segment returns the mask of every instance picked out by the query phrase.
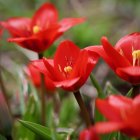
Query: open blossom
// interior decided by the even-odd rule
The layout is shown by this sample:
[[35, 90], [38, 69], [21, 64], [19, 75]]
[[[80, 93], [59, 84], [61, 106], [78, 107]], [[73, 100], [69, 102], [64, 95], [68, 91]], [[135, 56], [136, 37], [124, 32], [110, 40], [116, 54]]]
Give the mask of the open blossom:
[[108, 120], [107, 122], [101, 122], [96, 124], [95, 127], [96, 131], [100, 134], [103, 134], [115, 131], [120, 131], [132, 137], [136, 137], [140, 138], [140, 100], [140, 95], [137, 96], [133, 99], [128, 98], [120, 95], [112, 95], [105, 99], [97, 99], [96, 101], [96, 105], [99, 110]]
[[[66, 90], [71, 91], [75, 91], [79, 89], [86, 81], [88, 77], [95, 65], [97, 61], [99, 56], [95, 53], [94, 55], [91, 55], [88, 50], [84, 49], [80, 50], [73, 42], [66, 40], [67, 41], [63, 41], [58, 47], [54, 56], [54, 59], [48, 59], [44, 58], [41, 60], [37, 60], [33, 62], [34, 66], [35, 66], [42, 72], [52, 81], [55, 86], [56, 87], [60, 87]], [[46, 67], [45, 69], [42, 65], [42, 64], [43, 61]]]
[[100, 55], [109, 65], [119, 77], [129, 82], [134, 85], [140, 84], [140, 33], [134, 33], [127, 35], [122, 38], [118, 41], [114, 47], [109, 43], [106, 37], [103, 37], [102, 40], [102, 45], [104, 46], [96, 47], [96, 50], [94, 46], [93, 47], [89, 47], [89, 49], [94, 51], [100, 54]]
[[8, 38], [10, 42], [14, 42], [21, 46], [22, 47], [36, 52], [39, 53], [45, 50], [59, 37], [66, 31], [73, 26], [74, 26], [85, 21], [85, 19], [83, 18], [65, 18], [60, 21], [58, 21], [58, 12], [54, 5], [50, 3], [45, 3], [37, 10], [32, 18], [21, 17], [11, 18], [4, 22], [1, 22], [1, 25], [6, 28], [9, 32], [11, 34], [12, 38]]
[[[34, 67], [32, 63], [30, 63], [26, 66], [28, 67], [25, 67], [25, 72], [29, 78], [33, 83], [35, 86], [35, 87], [40, 88], [41, 86], [41, 75], [40, 71], [39, 71]], [[44, 78], [45, 82], [45, 86], [47, 90], [52, 91], [56, 90], [55, 89], [54, 85], [53, 84], [47, 77], [46, 75]], [[43, 68], [43, 63], [42, 66]]]

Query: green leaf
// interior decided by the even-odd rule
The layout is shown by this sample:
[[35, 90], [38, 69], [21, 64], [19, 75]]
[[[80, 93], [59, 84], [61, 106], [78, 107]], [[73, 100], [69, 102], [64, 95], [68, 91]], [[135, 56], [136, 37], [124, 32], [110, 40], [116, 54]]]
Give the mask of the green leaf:
[[[37, 98], [32, 94], [30, 94], [27, 104], [25, 108], [26, 108], [26, 110], [22, 118], [24, 120], [34, 122], [39, 123], [39, 106], [38, 102], [39, 102]], [[27, 129], [17, 122], [15, 126], [15, 127], [14, 131], [15, 139], [19, 140], [17, 139], [27, 139], [34, 140], [35, 138], [35, 134]]]
[[104, 98], [105, 96], [103, 92], [102, 88], [99, 84], [97, 80], [95, 78], [93, 74], [91, 72], [90, 77], [92, 85], [96, 88], [96, 89], [98, 93], [98, 97], [100, 98]]
[[51, 136], [52, 134], [50, 133], [52, 133], [51, 129], [48, 128], [35, 123], [27, 121], [19, 120], [19, 121], [22, 125], [30, 130], [36, 134], [44, 138], [46, 138], [46, 140], [52, 140]]
[[118, 132], [116, 140], [130, 140], [132, 139], [127, 136], [119, 132]]
[[120, 94], [120, 92], [109, 82], [107, 82], [105, 86], [105, 87], [104, 91], [106, 95], [114, 94], [117, 95], [115, 94]]
[[133, 88], [131, 88], [126, 95], [127, 97], [131, 97], [131, 96], [133, 92]]

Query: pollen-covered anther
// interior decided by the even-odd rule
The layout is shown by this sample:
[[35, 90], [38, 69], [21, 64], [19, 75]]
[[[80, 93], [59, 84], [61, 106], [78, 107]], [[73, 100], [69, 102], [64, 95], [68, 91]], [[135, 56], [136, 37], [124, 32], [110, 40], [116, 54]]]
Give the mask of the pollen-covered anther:
[[39, 32], [40, 31], [40, 27], [37, 25], [36, 24], [33, 28], [33, 33], [35, 34]]
[[69, 73], [72, 71], [72, 67], [71, 66], [67, 66], [65, 67], [64, 68], [64, 72]]
[[140, 66], [140, 50], [136, 50], [132, 52], [133, 60], [133, 66], [137, 66], [136, 65]]

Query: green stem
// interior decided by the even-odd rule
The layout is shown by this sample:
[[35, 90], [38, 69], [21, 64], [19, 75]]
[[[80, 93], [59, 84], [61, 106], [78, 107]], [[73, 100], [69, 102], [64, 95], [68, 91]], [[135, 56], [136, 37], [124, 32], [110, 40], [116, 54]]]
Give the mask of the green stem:
[[77, 92], [73, 92], [74, 96], [75, 96], [76, 100], [79, 105], [82, 115], [85, 121], [87, 127], [90, 127], [91, 126], [91, 122], [89, 114], [86, 107], [85, 106], [85, 105], [81, 96], [80, 91], [75, 91]]
[[[41, 119], [42, 125], [45, 125], [46, 121], [46, 108], [45, 105], [46, 107], [45, 98], [45, 93], [46, 91], [44, 83], [44, 76], [41, 72]], [[38, 55], [40, 60], [43, 56], [43, 55], [44, 54], [40, 53]]]
[[1, 71], [0, 73], [0, 85], [4, 98], [8, 108], [9, 112], [11, 115], [12, 116], [11, 110], [9, 102], [7, 95], [7, 93], [4, 82], [3, 81]]
[[104, 97], [104, 95], [103, 91], [101, 87], [91, 72], [90, 77], [91, 81], [93, 85], [96, 89], [98, 93], [98, 96], [102, 98]]
[[132, 98], [133, 98], [139, 94], [140, 94], [140, 85], [133, 85]]

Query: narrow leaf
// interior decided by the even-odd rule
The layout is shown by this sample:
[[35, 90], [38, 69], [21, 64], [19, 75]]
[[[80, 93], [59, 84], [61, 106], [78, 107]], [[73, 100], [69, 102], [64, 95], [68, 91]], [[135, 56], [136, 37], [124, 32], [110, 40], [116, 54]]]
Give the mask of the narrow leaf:
[[51, 135], [51, 130], [48, 128], [35, 123], [30, 122], [26, 121], [20, 120], [19, 121], [22, 125], [30, 130], [36, 134], [44, 138], [46, 138], [46, 140], [52, 140]]

